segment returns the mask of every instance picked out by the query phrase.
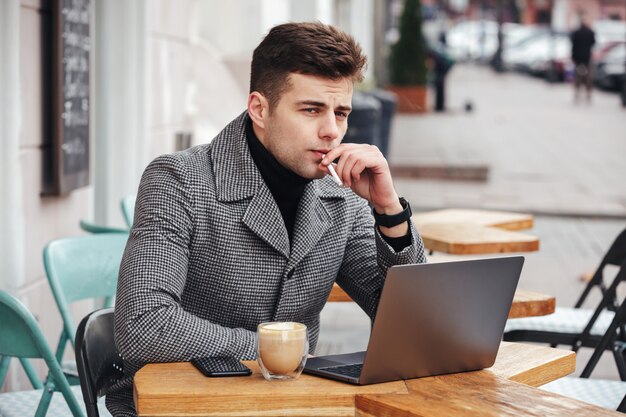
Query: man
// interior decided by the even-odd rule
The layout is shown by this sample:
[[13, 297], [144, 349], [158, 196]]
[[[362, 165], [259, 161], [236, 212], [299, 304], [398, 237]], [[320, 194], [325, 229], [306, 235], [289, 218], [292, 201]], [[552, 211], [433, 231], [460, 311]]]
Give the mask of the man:
[[[253, 53], [248, 110], [234, 120], [209, 144], [155, 159], [146, 169], [139, 187], [134, 223], [120, 269], [115, 316], [115, 341], [125, 361], [126, 377], [107, 393], [107, 405], [114, 415], [132, 415], [132, 375], [147, 362], [185, 361], [203, 356], [233, 356], [240, 359], [255, 359], [256, 326], [264, 321], [299, 321], [308, 326], [312, 354], [319, 334], [319, 316], [335, 279], [370, 317], [374, 318], [387, 269], [392, 265], [425, 262], [422, 241], [410, 221], [409, 205], [395, 193], [387, 162], [377, 148], [364, 144], [339, 144], [347, 128], [354, 82], [361, 81], [365, 59], [354, 39], [334, 28], [318, 23], [284, 24], [273, 28]], [[329, 165], [336, 160], [335, 170], [345, 187], [337, 185], [329, 175]], [[368, 201], [377, 214], [376, 226]]]
[[572, 60], [575, 66], [574, 80], [575, 94], [575, 101], [578, 102], [579, 98], [579, 89], [584, 85], [587, 91], [587, 102], [591, 101], [592, 86], [591, 65], [591, 52], [592, 48], [595, 43], [595, 34], [585, 19], [581, 19], [581, 27], [571, 34], [572, 52]]

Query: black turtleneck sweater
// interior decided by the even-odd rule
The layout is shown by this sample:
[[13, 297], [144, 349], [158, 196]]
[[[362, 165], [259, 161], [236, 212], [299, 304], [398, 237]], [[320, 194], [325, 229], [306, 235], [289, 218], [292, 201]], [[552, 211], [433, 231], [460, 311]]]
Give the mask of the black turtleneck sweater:
[[248, 118], [246, 124], [246, 132], [247, 140], [252, 157], [261, 175], [273, 196], [281, 213], [291, 242], [298, 204], [306, 186], [311, 180], [300, 176], [288, 169], [282, 166], [268, 150], [263, 145], [259, 140], [253, 130], [251, 119]]
[[[246, 136], [251, 155], [261, 175], [273, 196], [277, 204], [282, 216], [291, 242], [299, 202], [306, 186], [311, 180], [300, 176], [288, 169], [282, 166], [268, 150], [263, 145], [259, 140], [254, 132], [251, 119], [247, 117], [246, 126]], [[383, 238], [397, 253], [411, 244], [411, 237], [410, 233], [405, 236], [397, 238], [388, 237], [381, 233]]]

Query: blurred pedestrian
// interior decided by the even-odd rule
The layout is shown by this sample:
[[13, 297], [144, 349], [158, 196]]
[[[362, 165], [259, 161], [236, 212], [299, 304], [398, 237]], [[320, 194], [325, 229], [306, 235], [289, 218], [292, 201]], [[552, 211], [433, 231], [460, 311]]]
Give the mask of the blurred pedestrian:
[[435, 45], [431, 44], [427, 45], [427, 56], [429, 57], [432, 78], [431, 78], [435, 91], [435, 112], [441, 112], [445, 111], [445, 81], [448, 73], [454, 64], [454, 60], [448, 55], [445, 49], [445, 44], [440, 43]]
[[591, 68], [590, 64], [591, 58], [591, 50], [595, 42], [595, 33], [591, 28], [586, 18], [582, 17], [580, 27], [571, 34], [572, 52], [572, 60], [575, 66], [574, 76], [575, 96], [575, 101], [578, 102], [581, 87], [584, 85], [587, 91], [587, 102], [591, 102], [592, 83]]

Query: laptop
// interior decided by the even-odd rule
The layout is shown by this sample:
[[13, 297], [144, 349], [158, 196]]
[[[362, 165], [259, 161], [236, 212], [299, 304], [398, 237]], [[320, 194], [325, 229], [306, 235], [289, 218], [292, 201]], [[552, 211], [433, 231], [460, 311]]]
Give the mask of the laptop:
[[361, 385], [483, 369], [494, 364], [519, 278], [524, 260], [521, 256], [425, 264], [393, 266], [388, 271], [366, 352], [321, 356], [308, 359], [304, 369], [305, 373]]

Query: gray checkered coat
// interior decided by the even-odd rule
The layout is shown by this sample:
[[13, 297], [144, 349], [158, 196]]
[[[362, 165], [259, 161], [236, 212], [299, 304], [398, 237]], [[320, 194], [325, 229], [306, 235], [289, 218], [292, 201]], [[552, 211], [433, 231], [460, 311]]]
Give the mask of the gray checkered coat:
[[319, 332], [319, 316], [335, 280], [370, 317], [374, 318], [386, 270], [392, 265], [425, 262], [423, 246], [415, 227], [411, 226], [412, 244], [396, 254], [375, 229], [369, 205], [350, 190], [337, 186], [330, 177], [309, 182], [299, 204], [291, 244], [279, 209], [250, 155], [245, 135], [246, 112], [232, 122], [209, 144], [156, 158], [144, 172], [139, 189], [134, 223], [121, 264], [115, 310], [115, 337], [118, 348], [124, 358], [128, 377], [111, 389], [106, 401], [114, 415], [130, 415], [132, 376], [144, 363], [186, 361], [194, 357], [225, 355], [246, 359], [255, 358], [255, 328], [262, 321], [298, 321], [308, 325], [312, 353], [315, 348]]

